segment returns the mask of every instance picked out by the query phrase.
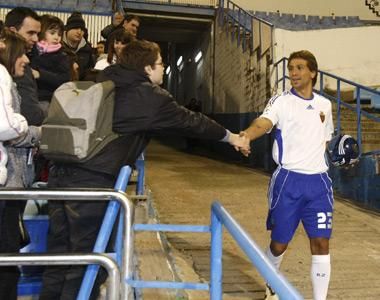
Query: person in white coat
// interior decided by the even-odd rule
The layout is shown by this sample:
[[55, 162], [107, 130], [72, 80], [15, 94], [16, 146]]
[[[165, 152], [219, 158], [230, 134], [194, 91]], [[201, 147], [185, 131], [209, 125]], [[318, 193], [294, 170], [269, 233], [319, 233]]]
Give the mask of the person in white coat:
[[[29, 186], [34, 177], [34, 173], [32, 161], [34, 150], [39, 141], [40, 135], [40, 127], [29, 126], [26, 120], [20, 113], [21, 98], [18, 93], [16, 85], [12, 78], [22, 77], [29, 60], [25, 54], [26, 48], [26, 42], [21, 36], [13, 32], [8, 29], [4, 29], [0, 35], [0, 40], [2, 44], [0, 48], [0, 139], [2, 143], [1, 150], [2, 173], [4, 183], [3, 185], [8, 188], [23, 188]], [[0, 253], [17, 253], [21, 247], [28, 243], [25, 232], [20, 224], [22, 224], [22, 212], [25, 204], [21, 201], [0, 201]], [[0, 269], [0, 299], [17, 300], [17, 284], [20, 274], [20, 272], [17, 266], [2, 266]]]

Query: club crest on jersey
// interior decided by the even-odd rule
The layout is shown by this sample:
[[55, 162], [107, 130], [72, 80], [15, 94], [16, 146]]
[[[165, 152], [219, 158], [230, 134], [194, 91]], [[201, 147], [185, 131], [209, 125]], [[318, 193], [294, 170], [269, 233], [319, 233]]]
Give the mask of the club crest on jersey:
[[321, 111], [319, 115], [322, 123], [325, 121], [325, 116], [324, 112]]

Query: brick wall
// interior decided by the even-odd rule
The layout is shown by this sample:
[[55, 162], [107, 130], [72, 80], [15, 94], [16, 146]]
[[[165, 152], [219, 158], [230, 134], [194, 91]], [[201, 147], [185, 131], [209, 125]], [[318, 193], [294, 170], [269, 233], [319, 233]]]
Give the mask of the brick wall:
[[[268, 98], [270, 97], [270, 85], [268, 60], [269, 58], [268, 54], [260, 55], [258, 53], [259, 49], [252, 53], [248, 50], [243, 52], [242, 47], [237, 45], [236, 36], [233, 41], [230, 36], [232, 35], [230, 25], [226, 24], [222, 27], [217, 24], [214, 32], [215, 36], [213, 41], [209, 42], [206, 55], [204, 72], [210, 94], [209, 101], [213, 102], [205, 105], [205, 109], [207, 113], [229, 113], [233, 114], [237, 113], [256, 112], [262, 111]], [[213, 61], [215, 70], [211, 67]], [[211, 81], [214, 74], [214, 82]], [[215, 48], [212, 46], [215, 42]]]

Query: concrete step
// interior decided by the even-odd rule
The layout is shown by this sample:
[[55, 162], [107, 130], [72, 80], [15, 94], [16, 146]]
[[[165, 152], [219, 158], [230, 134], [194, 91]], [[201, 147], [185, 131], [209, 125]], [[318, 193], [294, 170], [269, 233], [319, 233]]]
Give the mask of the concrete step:
[[380, 149], [380, 143], [370, 143], [366, 142], [368, 143], [363, 143], [362, 146], [362, 152], [364, 153], [369, 152], [376, 151]]
[[[377, 123], [365, 121], [366, 122], [361, 122], [361, 126], [362, 130], [368, 130], [372, 131], [377, 129], [380, 135], [380, 123]], [[355, 122], [348, 120], [341, 120], [341, 122], [340, 123], [342, 128], [346, 130], [355, 130], [357, 129], [356, 120]], [[335, 125], [336, 127], [336, 123], [335, 121]]]

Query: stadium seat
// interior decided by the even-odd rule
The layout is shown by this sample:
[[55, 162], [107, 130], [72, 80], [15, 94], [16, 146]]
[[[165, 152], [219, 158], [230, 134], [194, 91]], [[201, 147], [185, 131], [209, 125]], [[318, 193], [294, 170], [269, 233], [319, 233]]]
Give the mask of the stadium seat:
[[60, 4], [60, 1], [58, 0], [53, 1], [51, 0], [41, 0], [41, 6], [39, 6], [45, 8], [50, 9], [54, 9], [54, 10], [58, 8]]
[[13, 1], [4, 1], [4, 4], [10, 5], [10, 3], [13, 7], [13, 5], [16, 6], [24, 6], [28, 4], [24, 2], [26, 1], [24, 0], [15, 0]]
[[307, 19], [307, 25], [308, 29], [320, 29], [321, 27], [320, 20], [319, 16], [311, 15], [309, 15]]
[[78, 3], [76, 10], [83, 12], [91, 12], [94, 6], [93, 2], [91, 1], [82, 1]]
[[347, 17], [345, 16], [335, 16], [335, 23], [336, 27], [347, 27], [349, 26], [347, 21]]
[[62, 0], [60, 4], [58, 6], [59, 8], [73, 11], [77, 9], [78, 2], [76, 1], [78, 0]]
[[94, 12], [101, 13], [108, 13], [112, 12], [112, 5], [110, 1], [108, 0], [96, 0], [95, 5], [93, 9]]
[[284, 29], [289, 29], [293, 27], [294, 17], [293, 19], [293, 14], [283, 13], [281, 16], [279, 20], [279, 27], [286, 28]]
[[292, 18], [292, 22], [288, 25], [290, 30], [304, 30], [308, 29], [308, 23], [307, 25], [306, 15], [303, 15], [295, 14], [293, 20]]
[[363, 22], [360, 20], [358, 16], [348, 16], [347, 18], [347, 22], [350, 27], [361, 26], [363, 26]]
[[269, 22], [275, 25], [276, 27], [279, 23], [280, 21], [280, 14], [277, 12], [269, 12], [267, 17]]
[[256, 11], [254, 14], [254, 16], [263, 20], [268, 21], [268, 17], [267, 12], [261, 11]]
[[[376, 109], [380, 109], [380, 95], [374, 94], [372, 94], [371, 97], [371, 107]], [[380, 88], [376, 91], [380, 92]]]
[[333, 17], [329, 16], [323, 16], [320, 21], [321, 27], [321, 28], [325, 29], [334, 28], [335, 26], [334, 20]]
[[[33, 8], [38, 8], [45, 7], [42, 5], [42, 1], [40, 0], [35, 0], [31, 1], [27, 3], [28, 7]], [[26, 5], [26, 3], [23, 4]], [[26, 2], [25, 0], [24, 2]]]

